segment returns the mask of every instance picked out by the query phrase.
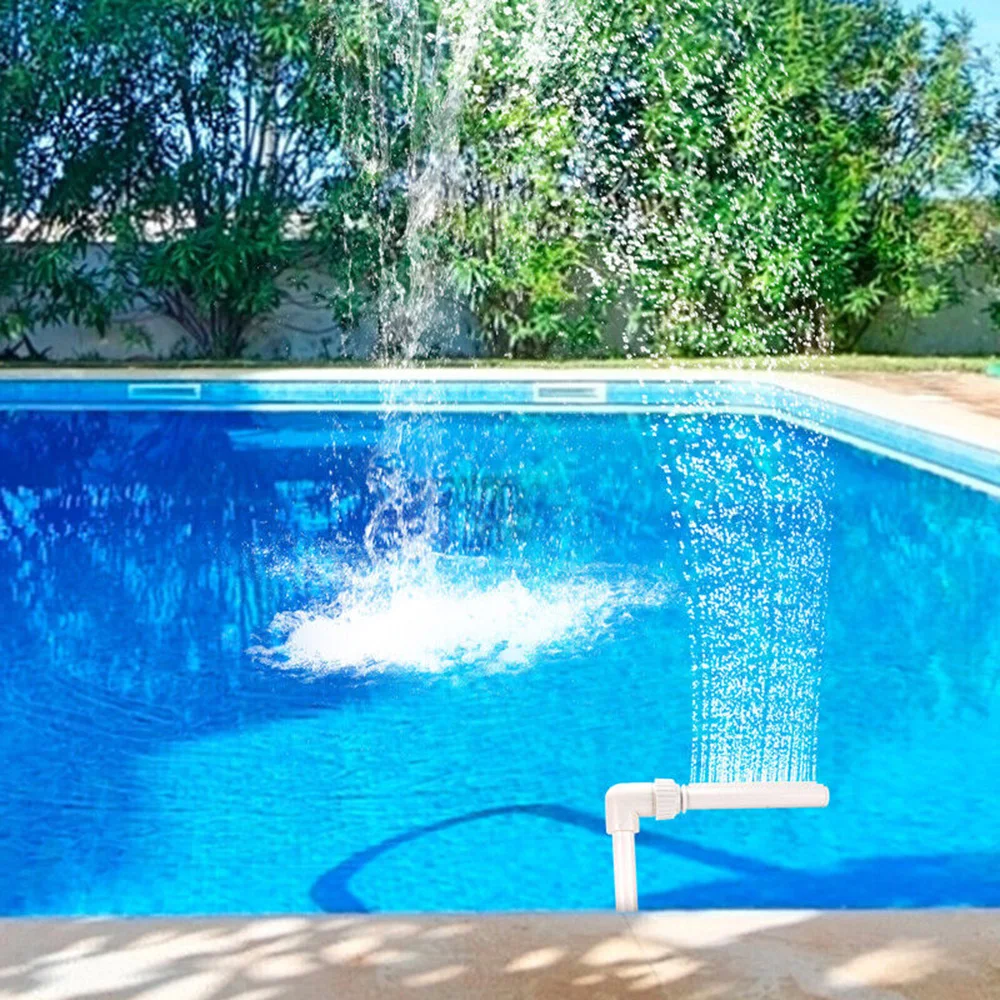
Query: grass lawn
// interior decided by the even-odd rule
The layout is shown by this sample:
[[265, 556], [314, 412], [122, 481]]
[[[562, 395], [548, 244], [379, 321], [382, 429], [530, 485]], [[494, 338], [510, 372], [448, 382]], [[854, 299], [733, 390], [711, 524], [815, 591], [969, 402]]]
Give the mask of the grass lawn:
[[[415, 363], [417, 367], [515, 368], [522, 367], [561, 368], [667, 368], [671, 367], [755, 369], [800, 371], [809, 370], [832, 374], [859, 372], [927, 372], [932, 371], [981, 373], [992, 367], [994, 374], [1000, 373], [1000, 356], [976, 357], [952, 356], [901, 356], [853, 354], [833, 355], [808, 355], [702, 358], [693, 359], [605, 357], [531, 361], [500, 358], [466, 359], [437, 359]], [[154, 368], [183, 370], [194, 368], [263, 369], [375, 367], [374, 362], [349, 360], [324, 361], [206, 360], [177, 361], [173, 360], [100, 361], [94, 360], [49, 362], [6, 360], [0, 363], [2, 369], [43, 368], [57, 371], [61, 368], [130, 369]]]

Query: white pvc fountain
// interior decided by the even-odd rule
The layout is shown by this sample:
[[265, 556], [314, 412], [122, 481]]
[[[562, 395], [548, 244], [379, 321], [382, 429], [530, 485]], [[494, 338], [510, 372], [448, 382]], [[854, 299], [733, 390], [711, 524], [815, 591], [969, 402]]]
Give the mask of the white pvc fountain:
[[652, 782], [616, 784], [609, 789], [605, 798], [606, 830], [613, 842], [614, 876], [616, 909], [621, 912], [635, 912], [638, 908], [635, 836], [640, 830], [640, 818], [671, 819], [684, 812], [698, 810], [784, 808], [822, 808], [829, 804], [829, 789], [817, 782], [773, 782], [693, 783], [681, 786], [671, 779], [657, 779]]

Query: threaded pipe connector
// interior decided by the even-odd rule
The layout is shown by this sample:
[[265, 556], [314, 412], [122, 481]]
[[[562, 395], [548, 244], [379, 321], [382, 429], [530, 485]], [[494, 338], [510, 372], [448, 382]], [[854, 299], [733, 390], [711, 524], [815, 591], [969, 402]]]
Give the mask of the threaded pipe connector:
[[674, 781], [670, 779], [654, 779], [654, 797], [655, 819], [660, 820], [674, 819], [682, 810], [682, 800], [681, 787]]

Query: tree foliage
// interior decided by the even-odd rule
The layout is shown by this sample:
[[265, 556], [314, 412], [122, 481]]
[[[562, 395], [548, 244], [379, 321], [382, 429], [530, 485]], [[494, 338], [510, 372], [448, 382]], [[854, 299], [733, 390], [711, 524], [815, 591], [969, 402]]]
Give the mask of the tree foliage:
[[105, 332], [116, 318], [145, 309], [175, 317], [204, 356], [237, 356], [306, 268], [327, 270], [335, 282], [321, 303], [347, 328], [375, 316], [383, 349], [415, 353], [435, 303], [449, 299], [470, 311], [489, 350], [532, 355], [594, 350], [610, 325], [619, 329], [631, 349], [690, 353], [755, 352], [853, 344], [888, 300], [921, 315], [958, 300], [965, 268], [991, 260], [989, 195], [1000, 127], [992, 72], [972, 46], [970, 24], [924, 11], [906, 14], [894, 0], [203, 0], [1, 0], [0, 5], [0, 284], [2, 332], [14, 338], [42, 324], [66, 320]]
[[936, 16], [930, 7], [909, 15], [887, 0], [858, 3], [841, 0], [787, 0], [776, 5], [777, 43], [787, 75], [787, 97], [796, 119], [804, 124], [805, 149], [814, 168], [823, 229], [823, 281], [820, 287], [836, 335], [851, 346], [883, 303], [894, 298], [912, 315], [925, 315], [957, 300], [962, 270], [988, 256], [995, 217], [987, 205], [998, 148], [997, 99], [991, 67], [973, 47], [971, 23]]
[[[358, 126], [361, 109], [350, 97], [357, 88], [357, 38], [350, 4], [313, 0], [8, 0], [0, 33], [6, 40], [0, 79], [4, 105], [3, 144], [9, 182], [4, 214], [22, 238], [7, 248], [7, 267], [19, 294], [7, 317], [8, 334], [51, 319], [88, 320], [103, 331], [115, 310], [146, 305], [179, 321], [203, 354], [219, 357], [241, 353], [251, 321], [275, 308], [282, 298], [281, 275], [324, 246], [309, 237], [310, 219], [344, 177], [343, 138]], [[84, 258], [87, 244], [101, 245], [96, 261]]]
[[[563, 297], [580, 311], [581, 289], [600, 288], [602, 301], [616, 303], [636, 347], [696, 353], [796, 350], [831, 342], [850, 347], [888, 299], [897, 300], [910, 314], [926, 314], [958, 299], [962, 271], [990, 254], [989, 232], [995, 221], [984, 200], [997, 149], [998, 121], [989, 68], [971, 46], [970, 24], [934, 17], [929, 11], [906, 15], [890, 0], [769, 0], [706, 3], [695, 0], [587, 0], [571, 4], [577, 16], [557, 19], [565, 34], [549, 40], [551, 59], [532, 85], [510, 74], [519, 61], [507, 50], [484, 62], [493, 72], [470, 107], [477, 160], [497, 169], [499, 148], [508, 155], [493, 183], [500, 196], [476, 201], [476, 210], [490, 213], [490, 240], [462, 245], [461, 272], [477, 279], [482, 300], [494, 303], [513, 276], [526, 269], [534, 281], [552, 258], [538, 253], [548, 237], [572, 242], [558, 256]], [[501, 38], [532, 38], [551, 5], [520, 4], [525, 23]], [[509, 220], [514, 239], [493, 241], [498, 216]], [[497, 262], [513, 250], [516, 264]]]

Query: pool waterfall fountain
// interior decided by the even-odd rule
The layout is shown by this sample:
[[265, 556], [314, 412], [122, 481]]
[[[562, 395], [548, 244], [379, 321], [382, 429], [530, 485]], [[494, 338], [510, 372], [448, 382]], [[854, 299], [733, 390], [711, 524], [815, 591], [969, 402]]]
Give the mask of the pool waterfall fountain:
[[709, 782], [680, 785], [670, 779], [657, 779], [652, 782], [615, 784], [605, 796], [605, 821], [607, 834], [612, 837], [614, 883], [616, 909], [621, 912], [632, 912], [638, 910], [638, 895], [634, 838], [639, 831], [641, 818], [669, 820], [689, 811], [748, 809], [821, 808], [829, 803], [829, 790], [817, 782]]
[[[830, 794], [815, 782], [819, 663], [821, 659], [826, 566], [824, 509], [827, 469], [822, 435], [816, 434], [796, 456], [754, 455], [760, 503], [748, 512], [736, 498], [711, 494], [715, 477], [704, 473], [714, 457], [703, 452], [689, 457], [690, 465], [666, 470], [675, 528], [685, 551], [693, 669], [692, 784], [684, 786], [668, 781], [613, 786], [606, 799], [606, 831], [612, 836], [617, 908], [637, 909], [634, 842], [641, 816], [667, 819], [691, 810], [826, 806]], [[440, 495], [432, 464], [416, 482], [402, 460], [409, 434], [419, 433], [424, 447], [436, 433], [434, 413], [425, 413], [417, 430], [397, 402], [395, 388], [427, 350], [428, 334], [448, 321], [441, 307], [449, 297], [448, 280], [435, 259], [431, 236], [450, 200], [461, 196], [463, 164], [458, 133], [478, 44], [494, 0], [452, 0], [442, 6], [427, 54], [417, 0], [389, 0], [390, 18], [397, 29], [409, 20], [410, 39], [390, 56], [403, 82], [404, 101], [413, 139], [405, 170], [406, 218], [402, 241], [409, 267], [404, 284], [387, 247], [392, 221], [379, 223], [381, 279], [376, 309], [379, 323], [378, 360], [390, 376], [379, 438], [370, 461], [367, 487], [377, 501], [363, 538], [372, 573], [390, 591], [389, 604], [411, 601], [414, 586], [439, 596], [448, 585], [437, 572]], [[378, 0], [363, 0], [372, 112], [376, 123], [378, 170], [386, 177], [392, 172], [389, 148], [390, 116], [380, 79], [385, 41], [378, 34]], [[754, 559], [756, 535], [770, 530], [768, 552], [780, 561], [780, 586], [770, 595], [759, 588], [754, 568], [734, 553]], [[553, 5], [542, 3], [523, 55], [532, 65], [548, 59], [546, 16]], [[342, 640], [339, 621], [327, 619], [325, 645]], [[759, 628], [760, 600], [769, 601], [766, 629]], [[445, 609], [417, 601], [414, 608], [446, 615]]]
[[[368, 100], [375, 127], [375, 174], [390, 178], [393, 170], [390, 138], [395, 110], [389, 107], [383, 85], [383, 59], [387, 57], [402, 83], [402, 106], [413, 138], [399, 181], [405, 191], [406, 213], [402, 244], [409, 268], [404, 284], [391, 249], [394, 219], [378, 216], [379, 285], [375, 309], [378, 322], [377, 363], [392, 373], [378, 437], [368, 467], [368, 490], [377, 501], [364, 533], [364, 546], [373, 574], [389, 592], [388, 607], [405, 599], [405, 591], [414, 585], [433, 593], [441, 591], [434, 540], [439, 528], [440, 493], [432, 468], [417, 483], [404, 467], [403, 456], [412, 427], [397, 401], [398, 377], [424, 354], [428, 333], [441, 322], [440, 305], [447, 296], [446, 282], [427, 244], [442, 211], [459, 190], [459, 125], [481, 30], [493, 0], [448, 0], [443, 4], [433, 30], [426, 35], [418, 0], [362, 0], [362, 18], [369, 85]], [[390, 55], [385, 50], [390, 43], [380, 35], [379, 7], [387, 11], [390, 32], [398, 37]], [[423, 439], [438, 434], [433, 414], [428, 414], [419, 431]]]
[[722, 455], [712, 441], [697, 440], [675, 465], [663, 464], [680, 543], [685, 553], [694, 696], [691, 774], [697, 781], [685, 787], [668, 780], [614, 785], [606, 795], [606, 829], [613, 841], [616, 907], [624, 912], [638, 909], [634, 840], [642, 816], [669, 820], [688, 810], [826, 807], [830, 796], [825, 786], [816, 783], [820, 664], [822, 659], [829, 550], [828, 500], [832, 475], [826, 436], [808, 431], [802, 440], [781, 450], [762, 441]]

